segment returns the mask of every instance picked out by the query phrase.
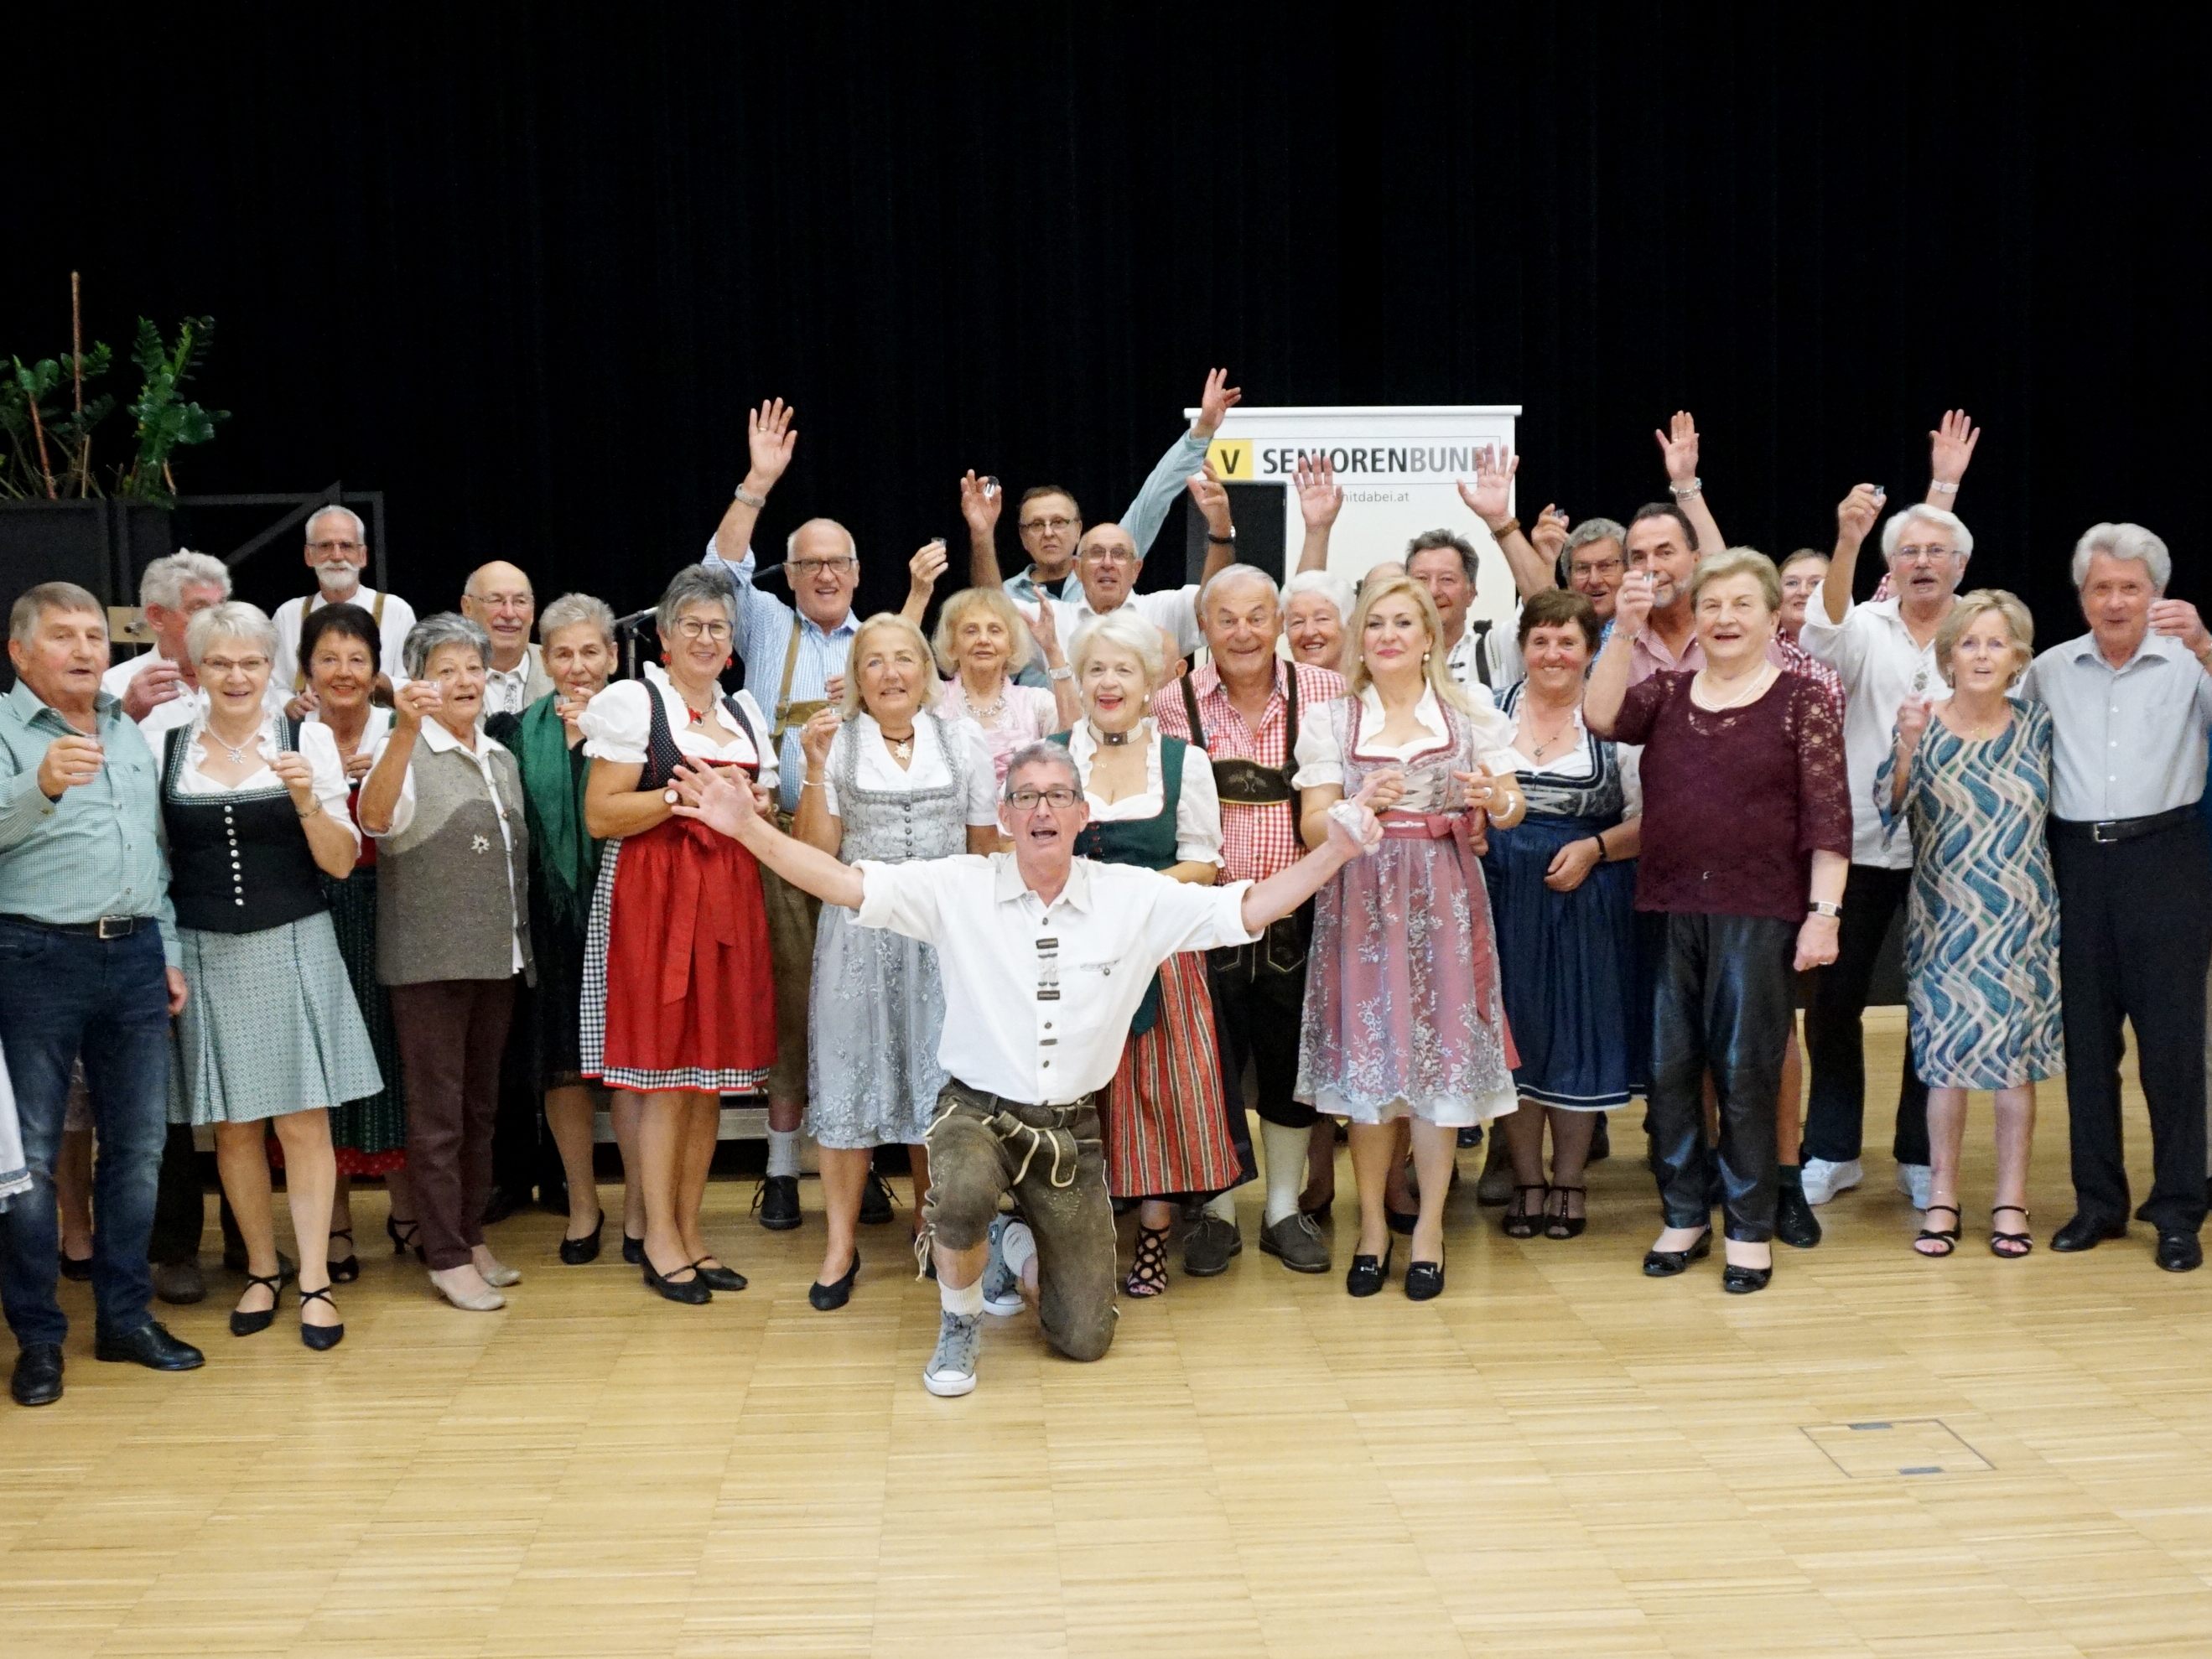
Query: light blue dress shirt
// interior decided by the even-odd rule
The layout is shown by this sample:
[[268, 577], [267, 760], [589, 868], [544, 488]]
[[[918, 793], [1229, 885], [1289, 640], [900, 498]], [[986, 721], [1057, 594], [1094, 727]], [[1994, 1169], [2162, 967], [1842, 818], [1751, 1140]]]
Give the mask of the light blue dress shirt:
[[[791, 674], [789, 698], [795, 702], [824, 699], [830, 677], [844, 673], [858, 623], [850, 611], [835, 629], [825, 630], [783, 600], [758, 588], [755, 584], [756, 556], [749, 546], [742, 560], [734, 564], [721, 556], [712, 537], [701, 563], [727, 576], [738, 599], [735, 650], [745, 670], [747, 689], [770, 720], [775, 722], [787, 655], [792, 648], [793, 618], [799, 621], [797, 658]], [[806, 766], [796, 726], [785, 733], [778, 748], [780, 804], [786, 812], [795, 812]]]

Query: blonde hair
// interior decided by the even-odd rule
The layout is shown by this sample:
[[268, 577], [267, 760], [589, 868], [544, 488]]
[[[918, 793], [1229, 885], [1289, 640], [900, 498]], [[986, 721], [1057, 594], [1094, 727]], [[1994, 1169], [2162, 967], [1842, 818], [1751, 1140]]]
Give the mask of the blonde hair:
[[[943, 604], [931, 641], [939, 670], [948, 677], [957, 672], [957, 664], [954, 646], [958, 628], [969, 612], [981, 608], [1000, 618], [1010, 635], [1010, 653], [1005, 672], [1010, 678], [1027, 665], [1034, 654], [1034, 641], [1029, 627], [1002, 587], [971, 587], [956, 592]], [[1039, 604], [1050, 602], [1040, 596]]]
[[[932, 659], [931, 648], [917, 624], [900, 612], [878, 612], [862, 622], [854, 632], [845, 666], [843, 690], [837, 708], [842, 719], [849, 721], [864, 708], [860, 672], [863, 647], [871, 633], [887, 629], [902, 633], [914, 646], [926, 673]], [[917, 708], [927, 708], [933, 702], [937, 690], [933, 675], [931, 683], [918, 689]]]
[[1414, 602], [1431, 641], [1423, 665], [1425, 678], [1441, 702], [1466, 714], [1474, 710], [1467, 695], [1449, 674], [1440, 616], [1425, 586], [1401, 571], [1376, 579], [1371, 575], [1362, 585], [1357, 606], [1346, 627], [1349, 668], [1347, 677], [1350, 690], [1356, 696], [1373, 683], [1364, 651], [1365, 622], [1376, 605], [1390, 597], [1405, 597]]
[[1747, 546], [1737, 546], [1708, 555], [1698, 561], [1689, 586], [1689, 599], [1693, 611], [1702, 589], [1713, 581], [1745, 574], [1755, 577], [1771, 614], [1779, 612], [1782, 602], [1781, 578], [1775, 563], [1762, 552]]
[[1136, 656], [1146, 674], [1148, 690], [1163, 684], [1166, 672], [1166, 656], [1161, 630], [1125, 605], [1093, 620], [1081, 629], [1069, 665], [1079, 677], [1086, 662], [1103, 645], [1118, 646]]
[[1978, 617], [1993, 612], [2002, 617], [2013, 641], [2014, 667], [2006, 684], [2008, 689], [2017, 683], [2033, 659], [2033, 625], [2031, 612], [2014, 593], [2002, 589], [1978, 589], [1960, 596], [1937, 630], [1934, 646], [1938, 670], [1946, 684], [1954, 684], [1953, 653], [1959, 641]]

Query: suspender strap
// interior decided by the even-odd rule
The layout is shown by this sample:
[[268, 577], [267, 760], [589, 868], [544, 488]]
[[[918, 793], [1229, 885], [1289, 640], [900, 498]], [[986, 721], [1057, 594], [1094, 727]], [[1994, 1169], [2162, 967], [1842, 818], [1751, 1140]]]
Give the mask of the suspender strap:
[[[378, 629], [380, 638], [387, 592], [380, 591], [371, 609], [372, 618]], [[306, 665], [303, 659], [296, 665], [294, 688], [295, 693], [307, 689]], [[320, 600], [319, 592], [307, 599], [301, 612], [302, 633], [307, 618]], [[381, 673], [381, 665], [378, 664], [378, 672]]]
[[1191, 683], [1192, 675], [1186, 673], [1177, 678], [1186, 712], [1191, 744], [1212, 754], [1203, 730], [1199, 707]]
[[787, 726], [787, 716], [791, 702], [791, 690], [802, 635], [802, 622], [794, 611], [792, 627], [774, 718], [779, 738]]

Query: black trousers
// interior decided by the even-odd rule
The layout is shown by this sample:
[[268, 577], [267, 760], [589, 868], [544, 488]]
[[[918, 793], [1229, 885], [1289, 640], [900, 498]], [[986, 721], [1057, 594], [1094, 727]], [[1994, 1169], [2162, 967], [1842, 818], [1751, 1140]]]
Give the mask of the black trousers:
[[1789, 1030], [1794, 1018], [1791, 973], [1796, 926], [1771, 918], [1678, 913], [1668, 916], [1656, 966], [1650, 1115], [1656, 1172], [1666, 1225], [1677, 1228], [1705, 1226], [1711, 1219], [1702, 1084], [1710, 1071], [1717, 1097], [1720, 1126], [1718, 1160], [1727, 1238], [1759, 1243], [1771, 1238], [1778, 1198], [1775, 1109]]
[[1301, 1129], [1310, 1129], [1318, 1116], [1314, 1108], [1294, 1100], [1306, 981], [1304, 961], [1286, 971], [1279, 971], [1259, 958], [1267, 941], [1210, 952], [1209, 964], [1224, 1073], [1235, 1099], [1248, 1059], [1254, 1066], [1258, 1098], [1247, 1103], [1264, 1122]]
[[[1806, 1017], [1806, 1041], [1810, 1072], [1808, 1102], [1802, 1140], [1802, 1158], [1844, 1163], [1861, 1158], [1866, 1091], [1863, 1020], [1876, 962], [1893, 919], [1905, 905], [1913, 872], [1855, 863], [1850, 866], [1842, 906], [1836, 961], [1816, 972]], [[1897, 1163], [1923, 1165], [1931, 1162], [1927, 1128], [1927, 1088], [1916, 1072], [1910, 1042], [1905, 1043], [1892, 1150]]]
[[514, 1008], [501, 1060], [497, 1115], [492, 1139], [492, 1182], [520, 1204], [529, 1201], [534, 1194], [556, 1189], [562, 1183], [562, 1166], [543, 1114], [543, 1097], [538, 1086], [533, 1010], [531, 1000], [538, 992], [524, 988], [518, 979]]
[[[192, 1128], [187, 1125], [170, 1124], [167, 1129], [157, 1182], [153, 1224], [149, 1244], [149, 1259], [157, 1265], [173, 1265], [198, 1260], [204, 1228], [204, 1188], [199, 1171]], [[245, 1247], [228, 1198], [218, 1191], [220, 1224], [227, 1255], [242, 1255]]]
[[2163, 1231], [2197, 1232], [2206, 1215], [2207, 1127], [2205, 1105], [2206, 975], [2212, 955], [2212, 862], [2203, 823], [2194, 821], [2139, 839], [2103, 845], [2054, 823], [2051, 841], [2060, 905], [2061, 969], [2072, 1176], [2079, 1212], [2112, 1223], [2127, 1218], [2130, 1196], [2122, 1150], [2120, 1065], [2124, 1049], [2123, 1020], [2133, 1022], [2153, 1143], [2154, 1188], [2136, 1216]]

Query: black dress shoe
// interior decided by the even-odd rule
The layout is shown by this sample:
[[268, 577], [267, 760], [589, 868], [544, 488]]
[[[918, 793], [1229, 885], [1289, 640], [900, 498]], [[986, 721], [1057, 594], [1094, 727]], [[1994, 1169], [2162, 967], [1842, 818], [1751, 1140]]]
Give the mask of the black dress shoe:
[[1347, 1271], [1346, 1284], [1347, 1293], [1353, 1297], [1368, 1297], [1378, 1294], [1388, 1276], [1395, 1246], [1395, 1239], [1387, 1245], [1382, 1258], [1363, 1255], [1355, 1255]]
[[1468, 1150], [1481, 1146], [1484, 1139], [1483, 1127], [1480, 1124], [1462, 1126], [1456, 1131], [1455, 1146], [1457, 1150]]
[[63, 1395], [64, 1353], [61, 1345], [40, 1343], [25, 1346], [19, 1353], [11, 1376], [10, 1394], [19, 1406], [35, 1407], [53, 1403]]
[[820, 1311], [832, 1311], [844, 1307], [849, 1301], [860, 1264], [859, 1255], [856, 1249], [852, 1261], [847, 1271], [836, 1281], [826, 1284], [817, 1281], [810, 1285], [808, 1297], [811, 1308]]
[[642, 1238], [629, 1236], [625, 1231], [623, 1237], [622, 1256], [626, 1265], [641, 1266], [644, 1263], [644, 1242]]
[[687, 1279], [665, 1278], [657, 1273], [648, 1259], [642, 1265], [642, 1278], [646, 1285], [666, 1299], [689, 1305], [705, 1304], [712, 1300], [712, 1290], [690, 1265], [675, 1271], [691, 1275]]
[[233, 1310], [228, 1317], [228, 1328], [234, 1337], [246, 1337], [267, 1329], [273, 1322], [276, 1312], [282, 1304], [283, 1276], [261, 1276], [247, 1273], [247, 1292], [256, 1286], [268, 1287], [272, 1292], [272, 1303], [268, 1310], [249, 1312]]
[[1415, 1261], [1410, 1262], [1404, 1279], [1404, 1292], [1408, 1300], [1426, 1301], [1440, 1295], [1445, 1285], [1444, 1263]]
[[755, 1205], [758, 1211], [760, 1225], [769, 1231], [790, 1231], [799, 1227], [802, 1220], [796, 1176], [772, 1176], [765, 1177], [756, 1194]]
[[691, 1264], [701, 1280], [712, 1291], [734, 1292], [744, 1290], [749, 1282], [744, 1275], [723, 1265], [707, 1265], [706, 1258]]
[[605, 1216], [602, 1208], [592, 1233], [583, 1237], [576, 1239], [563, 1238], [559, 1246], [559, 1259], [564, 1265], [585, 1265], [595, 1261], [600, 1253]]
[[1385, 1208], [1386, 1222], [1389, 1231], [1394, 1234], [1410, 1237], [1418, 1223], [1419, 1218], [1418, 1212], [1401, 1212], [1389, 1206], [1386, 1200]]
[[1772, 1267], [1760, 1268], [1729, 1264], [1723, 1268], [1723, 1290], [1730, 1294], [1750, 1294], [1767, 1287], [1772, 1275]]
[[196, 1258], [178, 1262], [151, 1264], [154, 1295], [161, 1302], [173, 1305], [191, 1305], [204, 1300], [206, 1294], [204, 1276]]
[[1591, 1143], [1585, 1158], [1585, 1165], [1603, 1161], [1610, 1158], [1609, 1135], [1607, 1114], [1600, 1113], [1594, 1128]]
[[895, 1206], [894, 1196], [889, 1186], [876, 1170], [871, 1167], [867, 1173], [858, 1216], [860, 1225], [878, 1225], [888, 1224], [893, 1218]]
[[1821, 1242], [1822, 1227], [1801, 1188], [1785, 1185], [1778, 1189], [1775, 1237], [1791, 1248], [1802, 1249], [1814, 1248]]
[[2159, 1233], [2154, 1258], [2158, 1267], [2169, 1272], [2179, 1273], [2191, 1271], [2202, 1266], [2204, 1258], [2198, 1236], [2191, 1232], [2162, 1231]]
[[1711, 1252], [1712, 1235], [1710, 1225], [1692, 1247], [1685, 1250], [1674, 1251], [1648, 1250], [1644, 1259], [1643, 1272], [1648, 1277], [1668, 1277], [1681, 1274], [1691, 1263], [1705, 1259]]
[[172, 1336], [160, 1322], [150, 1321], [133, 1330], [116, 1336], [99, 1335], [95, 1340], [94, 1358], [100, 1362], [136, 1364], [152, 1370], [173, 1372], [198, 1369], [205, 1363], [202, 1351]]
[[2058, 1253], [2076, 1253], [2092, 1249], [2103, 1242], [2124, 1237], [2127, 1230], [2125, 1222], [2109, 1222], [2086, 1213], [2078, 1213], [2059, 1229], [2051, 1239], [2051, 1249]]
[[508, 1218], [526, 1200], [527, 1194], [518, 1194], [503, 1186], [495, 1184], [491, 1188], [481, 1220], [483, 1225], [494, 1224]]
[[93, 1258], [89, 1256], [81, 1258], [72, 1257], [64, 1251], [58, 1255], [58, 1273], [62, 1279], [75, 1282], [89, 1282], [93, 1276]]

